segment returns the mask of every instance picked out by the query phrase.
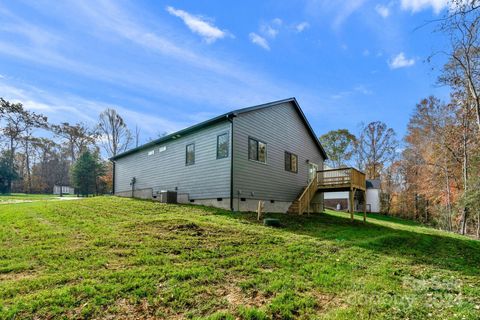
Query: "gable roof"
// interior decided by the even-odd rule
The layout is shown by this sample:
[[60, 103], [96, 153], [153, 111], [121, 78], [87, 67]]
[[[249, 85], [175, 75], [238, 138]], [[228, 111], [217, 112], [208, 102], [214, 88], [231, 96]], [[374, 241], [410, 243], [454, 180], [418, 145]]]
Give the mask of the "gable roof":
[[238, 109], [221, 115], [181, 130], [165, 136], [129, 150], [110, 158], [111, 162], [123, 157], [154, 146], [167, 141], [176, 139], [188, 134], [225, 120], [230, 119], [240, 114], [261, 109], [272, 107], [281, 104], [291, 102], [300, 116], [312, 138], [315, 142], [325, 160], [328, 157], [319, 140], [309, 123], [299, 105], [296, 99], [294, 97], [285, 99], [249, 107]]

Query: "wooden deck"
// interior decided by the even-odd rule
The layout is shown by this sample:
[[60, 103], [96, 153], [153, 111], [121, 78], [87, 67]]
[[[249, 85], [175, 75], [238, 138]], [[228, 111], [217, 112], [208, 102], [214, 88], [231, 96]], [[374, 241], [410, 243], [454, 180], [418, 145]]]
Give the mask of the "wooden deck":
[[[327, 192], [348, 191], [349, 193], [350, 208], [351, 220], [353, 221], [354, 194], [358, 190], [362, 191], [364, 203], [366, 203], [366, 178], [364, 173], [354, 168], [337, 168], [339, 169], [318, 170], [315, 177], [305, 188], [301, 195], [294, 201], [289, 209], [289, 212], [301, 214], [305, 212], [310, 212], [311, 201], [317, 192]], [[364, 205], [364, 221], [366, 221], [366, 205]]]
[[318, 187], [318, 191], [328, 192], [345, 191], [349, 191], [353, 189], [365, 191], [366, 189], [366, 181], [364, 173], [354, 168], [341, 168], [339, 169], [335, 169], [321, 170], [317, 172]]

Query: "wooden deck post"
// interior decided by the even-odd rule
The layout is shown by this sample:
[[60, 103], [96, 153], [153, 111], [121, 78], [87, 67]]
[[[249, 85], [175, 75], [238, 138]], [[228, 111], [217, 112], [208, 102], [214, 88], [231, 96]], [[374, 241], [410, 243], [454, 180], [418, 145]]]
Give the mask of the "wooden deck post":
[[363, 212], [364, 210], [363, 218], [364, 224], [366, 221], [366, 210], [367, 202], [366, 195], [366, 191], [365, 189], [363, 193], [364, 199], [364, 203], [363, 210], [364, 208]]
[[350, 208], [350, 212], [351, 220], [353, 223], [354, 217], [354, 188], [350, 188], [349, 194]]

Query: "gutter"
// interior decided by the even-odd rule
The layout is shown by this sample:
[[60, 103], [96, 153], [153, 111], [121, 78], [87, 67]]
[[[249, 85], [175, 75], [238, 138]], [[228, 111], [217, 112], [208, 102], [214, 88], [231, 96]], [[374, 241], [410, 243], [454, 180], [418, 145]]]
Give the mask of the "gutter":
[[111, 160], [112, 164], [112, 195], [115, 195], [115, 161]]

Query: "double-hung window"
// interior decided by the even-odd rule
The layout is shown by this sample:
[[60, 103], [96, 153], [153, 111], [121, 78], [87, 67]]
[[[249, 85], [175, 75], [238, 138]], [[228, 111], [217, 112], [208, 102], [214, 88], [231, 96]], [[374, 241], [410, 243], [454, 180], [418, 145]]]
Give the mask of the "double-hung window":
[[248, 143], [249, 156], [249, 160], [252, 160], [257, 161], [262, 163], [266, 163], [267, 153], [267, 147], [266, 143], [260, 141], [253, 138], [249, 138]]
[[293, 154], [289, 152], [285, 151], [285, 170], [290, 172], [297, 173], [298, 173], [298, 159], [297, 155]]

